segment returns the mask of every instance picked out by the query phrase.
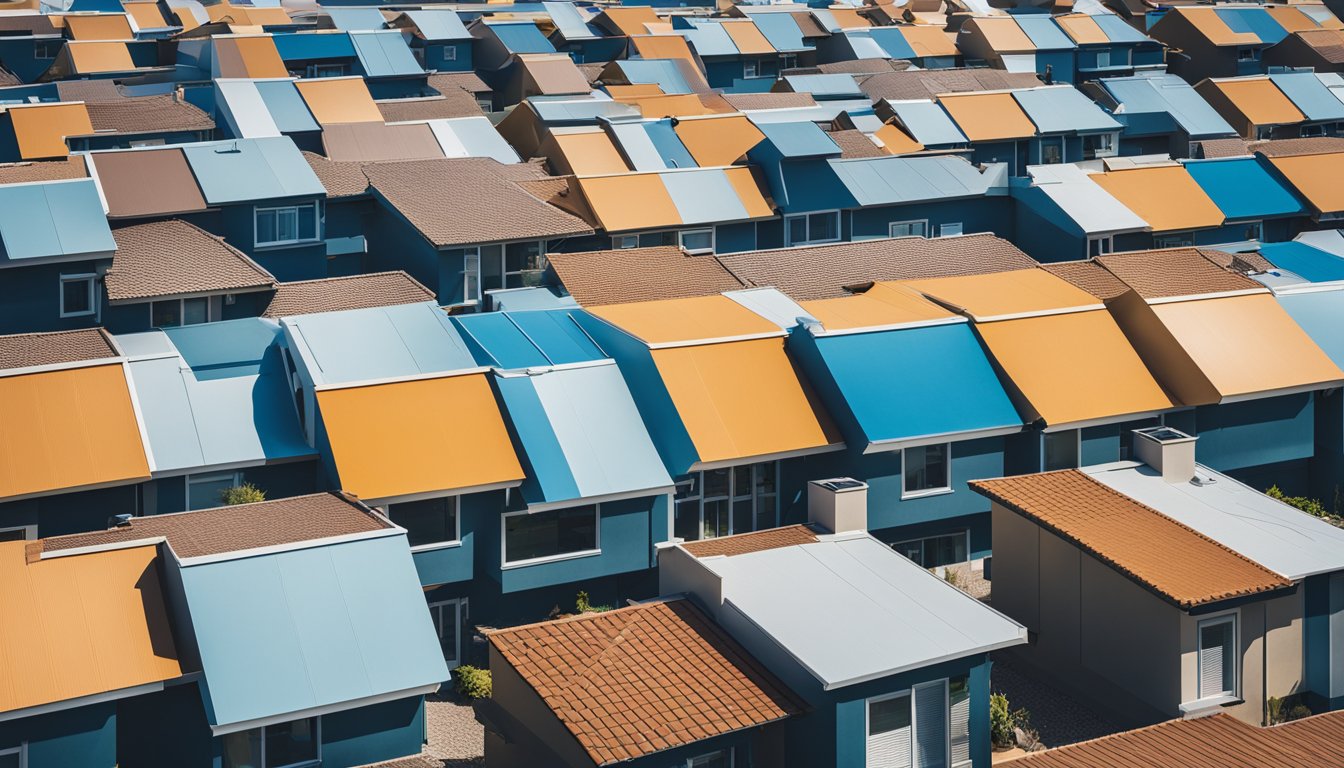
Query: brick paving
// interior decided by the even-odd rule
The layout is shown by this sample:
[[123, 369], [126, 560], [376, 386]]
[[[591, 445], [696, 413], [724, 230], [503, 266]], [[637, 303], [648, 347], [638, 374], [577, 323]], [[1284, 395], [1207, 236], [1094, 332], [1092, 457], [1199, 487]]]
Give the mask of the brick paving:
[[442, 693], [426, 698], [426, 712], [428, 743], [422, 754], [432, 760], [431, 765], [435, 768], [463, 768], [484, 766], [484, 728], [475, 718], [473, 709], [470, 704], [458, 700], [450, 693]]
[[991, 677], [992, 691], [1004, 694], [1008, 699], [1010, 711], [1024, 708], [1030, 713], [1030, 726], [1039, 733], [1041, 742], [1048, 747], [1056, 747], [1101, 737], [1125, 730], [1069, 695], [1037, 677], [1006, 653], [994, 653]]

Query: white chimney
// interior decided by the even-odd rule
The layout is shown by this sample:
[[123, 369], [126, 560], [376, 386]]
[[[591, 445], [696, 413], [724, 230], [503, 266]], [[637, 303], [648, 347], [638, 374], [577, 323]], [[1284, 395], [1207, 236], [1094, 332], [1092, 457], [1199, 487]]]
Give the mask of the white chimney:
[[1170, 427], [1163, 426], [1134, 430], [1134, 448], [1137, 458], [1159, 472], [1166, 482], [1175, 484], [1191, 482], [1195, 477], [1195, 445], [1197, 438]]
[[849, 478], [833, 478], [831, 479], [810, 481], [808, 487], [808, 511], [809, 521], [835, 533], [867, 530], [867, 503], [868, 487], [866, 483]]

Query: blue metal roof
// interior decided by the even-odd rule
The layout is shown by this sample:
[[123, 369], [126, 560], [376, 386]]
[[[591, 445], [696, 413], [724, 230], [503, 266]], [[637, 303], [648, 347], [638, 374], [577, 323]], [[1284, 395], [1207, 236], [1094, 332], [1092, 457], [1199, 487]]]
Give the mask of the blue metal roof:
[[899, 27], [875, 27], [865, 31], [870, 38], [885, 51], [887, 58], [908, 60], [918, 58], [917, 54], [907, 41]]
[[666, 168], [694, 168], [698, 165], [677, 134], [669, 119], [664, 119], [643, 124], [643, 129], [660, 156]]
[[1098, 14], [1090, 16], [1112, 43], [1138, 43], [1152, 40], [1137, 30], [1117, 15], [1112, 13]]
[[297, 32], [295, 33], [278, 33], [271, 36], [282, 60], [289, 62], [299, 60], [352, 58], [357, 54], [348, 34], [343, 32], [335, 33]]
[[580, 12], [575, 4], [566, 0], [562, 2], [542, 2], [543, 7], [562, 37], [567, 40], [589, 39], [602, 36], [595, 29], [588, 24], [585, 16]]
[[220, 728], [322, 707], [354, 706], [369, 699], [425, 688], [447, 679], [449, 674], [422, 593], [404, 533], [181, 567], [181, 578], [203, 673], [201, 688], [209, 724]]
[[399, 76], [423, 74], [423, 70], [400, 32], [392, 30], [377, 32], [358, 32], [350, 35], [365, 74], [370, 77]]
[[508, 312], [543, 310], [566, 308], [577, 308], [578, 304], [570, 295], [560, 296], [553, 288], [546, 286], [490, 290], [486, 292], [497, 311]]
[[313, 117], [306, 104], [292, 81], [256, 81], [255, 86], [272, 118], [277, 128], [284, 133], [320, 130], [320, 126]]
[[1220, 209], [1228, 220], [1251, 219], [1302, 213], [1304, 208], [1291, 191], [1283, 185], [1254, 157], [1189, 161], [1184, 166], [1195, 181]]
[[689, 20], [691, 25], [689, 29], [677, 29], [678, 33], [684, 36], [700, 57], [735, 56], [739, 55], [739, 50], [720, 23], [704, 20]]
[[0, 242], [3, 246], [3, 259], [8, 261], [101, 254], [110, 256], [116, 247], [110, 231], [95, 182], [89, 178], [36, 183], [0, 186]]
[[1264, 44], [1271, 45], [1276, 44], [1287, 36], [1287, 32], [1264, 8], [1226, 7], [1215, 8], [1215, 13], [1233, 32], [1255, 34]]
[[[637, 107], [608, 99], [579, 98], [577, 99], [551, 100], [531, 99], [527, 102], [542, 121], [549, 124], [572, 124], [595, 123], [598, 117], [641, 117]], [[626, 65], [631, 62], [621, 62]]]
[[830, 97], [835, 98], [862, 95], [852, 75], [841, 73], [832, 74], [798, 75], [786, 76], [782, 78], [795, 92], [806, 92], [822, 98]]
[[935, 156], [931, 157], [884, 157], [826, 161], [860, 207], [979, 196], [984, 195], [991, 186], [985, 176], [969, 163], [958, 157]]
[[900, 122], [918, 142], [927, 147], [934, 147], [969, 143], [967, 139], [941, 105], [933, 101], [902, 101], [888, 103]]
[[818, 157], [838, 157], [842, 151], [832, 138], [814, 122], [785, 122], [757, 126], [781, 156], [787, 158]]
[[1072, 86], [1058, 86], [1013, 91], [1012, 95], [1035, 125], [1040, 134], [1053, 133], [1106, 131], [1118, 131], [1121, 127], [1119, 123], [1106, 113], [1094, 102]]
[[1142, 76], [1101, 79], [1101, 83], [1124, 108], [1126, 114], [1157, 113], [1167, 114], [1192, 138], [1202, 138], [1237, 135], [1231, 126], [1187, 83], [1176, 75], [1164, 74], [1157, 76]]
[[460, 16], [454, 10], [442, 9], [406, 10], [406, 16], [413, 21], [424, 38], [431, 41], [470, 40], [472, 36], [463, 23]]
[[784, 52], [808, 50], [800, 29], [790, 14], [781, 13], [762, 13], [750, 15], [752, 20], [769, 43], [779, 51]]
[[327, 192], [289, 136], [182, 145], [182, 149], [208, 203], [212, 205], [298, 197], [325, 197]]
[[[849, 415], [841, 420], [852, 432], [856, 426], [859, 434], [846, 435], [851, 444], [863, 445], [979, 431], [1019, 427], [1022, 422], [968, 323], [957, 323], [894, 330], [813, 337], [803, 330], [794, 332], [790, 348], [806, 347], [810, 337], [814, 340], [817, 355], [801, 354], [804, 365], [819, 363], [825, 369], [814, 373], [829, 386], [821, 387], [823, 394], [839, 395], [839, 402], [827, 402], [830, 412]], [[914, 407], [892, 407], [892, 403], [910, 404]]]
[[265, 366], [279, 362], [279, 351], [276, 345], [278, 326], [272, 321], [253, 318], [234, 322], [198, 324], [165, 329], [162, 332], [199, 379], [219, 378], [260, 374]]
[[1339, 329], [1344, 326], [1344, 295], [1337, 291], [1314, 291], [1276, 296], [1279, 303], [1292, 318], [1331, 359], [1337, 366], [1344, 367], [1344, 335]]
[[1314, 72], [1304, 71], [1300, 72], [1269, 74], [1271, 81], [1301, 110], [1308, 120], [1344, 120], [1344, 105], [1317, 76]]
[[654, 59], [652, 60], [628, 60], [619, 62], [620, 69], [631, 84], [657, 84], [665, 94], [691, 94], [695, 90], [686, 79], [675, 60]]
[[552, 364], [559, 365], [593, 361], [607, 357], [603, 351], [576, 322], [575, 315], [582, 314], [581, 310], [562, 310], [558, 311], [536, 311], [512, 312], [507, 315], [546, 356]]
[[648, 433], [618, 367], [613, 363], [548, 371], [543, 373], [498, 376], [496, 381], [530, 469], [522, 487], [524, 498], [533, 504], [558, 502], [668, 488], [672, 483]]
[[661, 179], [684, 224], [695, 224], [744, 220], [751, 218], [744, 206], [735, 188], [722, 169], [701, 169], [691, 171], [662, 173]]
[[543, 311], [494, 312], [453, 317], [453, 321], [462, 332], [480, 364], [512, 369], [580, 363], [605, 359], [604, 353], [575, 322], [573, 314], [582, 310], [559, 309]]
[[[1260, 253], [1275, 266], [1292, 272], [1311, 282], [1328, 282], [1344, 280], [1344, 259], [1336, 255], [1300, 242], [1284, 242], [1265, 244], [1260, 247]], [[1332, 301], [1344, 304], [1344, 295], [1332, 293]]]
[[541, 33], [535, 24], [530, 21], [504, 23], [489, 23], [488, 27], [505, 46], [510, 52], [522, 54], [535, 53], [555, 53], [556, 49]]
[[335, 28], [344, 31], [381, 30], [386, 27], [386, 19], [377, 8], [369, 7], [339, 7], [327, 6], [322, 9], [328, 14]]
[[1035, 15], [1027, 15], [1023, 14], [1012, 17], [1038, 50], [1070, 50], [1076, 48], [1076, 44], [1071, 40], [1055, 22], [1051, 16], [1045, 14]]
[[459, 333], [446, 314], [432, 302], [296, 316], [282, 319], [291, 351], [301, 359], [316, 384], [328, 384], [462, 370], [479, 367]]

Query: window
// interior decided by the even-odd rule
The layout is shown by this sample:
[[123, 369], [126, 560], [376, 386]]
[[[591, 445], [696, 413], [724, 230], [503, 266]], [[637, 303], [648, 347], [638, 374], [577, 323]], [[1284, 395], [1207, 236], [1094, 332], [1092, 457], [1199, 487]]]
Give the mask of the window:
[[487, 246], [481, 253], [481, 286], [484, 291], [532, 286], [539, 284], [540, 275], [546, 266], [543, 241], [523, 241], [500, 246]]
[[27, 764], [27, 754], [26, 743], [17, 747], [5, 749], [0, 749], [0, 768], [25, 768]]
[[[19, 526], [0, 528], [0, 542], [13, 541], [33, 540], [37, 538], [37, 525], [23, 525]], [[3, 768], [3, 762], [0, 760], [0, 768]]]
[[464, 250], [463, 257], [464, 261], [463, 272], [463, 303], [479, 303], [481, 299], [481, 262], [480, 247]]
[[345, 64], [336, 64], [328, 63], [326, 64], [311, 64], [306, 67], [305, 76], [309, 78], [342, 77], [348, 74]]
[[838, 241], [840, 237], [840, 211], [827, 212], [787, 216], [785, 222], [786, 246]]
[[1221, 696], [1237, 696], [1237, 660], [1236, 615], [1232, 614], [1198, 622], [1198, 664], [1199, 674], [1197, 695], [1199, 699]]
[[1160, 249], [1164, 248], [1187, 247], [1193, 245], [1193, 233], [1187, 232], [1182, 233], [1170, 233], [1163, 235], [1158, 235], [1154, 237], [1154, 248]]
[[318, 218], [318, 207], [315, 202], [295, 206], [264, 208], [259, 207], [255, 209], [255, 243], [256, 247], [285, 245], [318, 240], [319, 227]]
[[456, 46], [442, 46], [442, 61], [456, 61], [458, 57], [457, 54], [458, 52]]
[[62, 41], [52, 40], [39, 40], [34, 42], [34, 59], [55, 59], [62, 47]]
[[1098, 68], [1107, 68], [1111, 66], [1111, 50], [1109, 49], [1104, 48], [1096, 50], [1096, 62], [1095, 66]]
[[1256, 140], [1270, 140], [1274, 138], [1274, 126], [1258, 126], [1256, 129]]
[[1043, 139], [1041, 145], [1041, 164], [1058, 164], [1064, 162], [1064, 154], [1063, 139]]
[[764, 462], [693, 473], [678, 483], [675, 497], [674, 536], [689, 541], [723, 536], [778, 527], [777, 462]]
[[221, 506], [224, 492], [242, 484], [242, 477], [240, 472], [225, 472], [208, 474], [188, 475], [186, 481], [186, 510], [208, 509]]
[[1042, 471], [1050, 471], [1077, 468], [1080, 464], [1080, 431], [1076, 429], [1050, 433], [1043, 433], [1041, 437], [1042, 465]]
[[1102, 236], [1090, 236], [1088, 239], [1088, 257], [1093, 257], [1112, 253], [1114, 247], [1113, 236], [1106, 235]]
[[893, 543], [892, 548], [915, 563], [926, 569], [937, 568], [967, 562], [969, 558], [969, 531], [961, 531], [954, 533]]
[[950, 761], [953, 768], [966, 768], [972, 764], [970, 749], [970, 697], [968, 676], [964, 675], [949, 679]]
[[747, 60], [743, 62], [744, 78], [745, 79], [758, 77], [758, 63], [753, 60]]
[[1263, 222], [1258, 221], [1245, 224], [1244, 239], [1250, 241], [1252, 240], [1257, 241], [1261, 240], [1263, 236]]
[[505, 564], [517, 564], [540, 560], [585, 554], [596, 554], [599, 550], [599, 512], [597, 504], [531, 513], [525, 511], [506, 513], [503, 518], [503, 560]]
[[1324, 136], [1326, 133], [1325, 125], [1317, 124], [1315, 125], [1301, 125], [1300, 134], [1302, 138]]
[[1093, 159], [1114, 156], [1116, 135], [1111, 133], [1083, 135], [1083, 151], [1084, 159]]
[[928, 237], [928, 223], [925, 219], [918, 221], [912, 221], [892, 222], [889, 226], [889, 233], [891, 237]]
[[1260, 48], [1248, 47], [1238, 49], [1238, 60], [1242, 62], [1249, 62], [1260, 61]]
[[639, 239], [637, 235], [624, 235], [620, 236], [616, 236], [612, 238], [613, 248], [617, 250], [624, 249], [631, 249], [639, 247]]
[[949, 723], [949, 680], [942, 679], [913, 686], [911, 690], [894, 695], [875, 698], [867, 700], [867, 768], [949, 768], [949, 732], [961, 729], [962, 723]]
[[388, 505], [388, 517], [395, 523], [406, 529], [409, 543], [412, 547], [416, 547], [454, 542], [460, 540], [458, 519], [459, 497], [450, 496]]
[[731, 768], [734, 764], [734, 752], [732, 748], [721, 750], [687, 759], [685, 763], [686, 768]]
[[940, 225], [938, 231], [938, 237], [961, 236], [964, 232], [963, 222], [948, 222]]
[[796, 54], [781, 54], [779, 61], [780, 70], [792, 69], [797, 67], [797, 58]]
[[700, 229], [698, 230], [687, 230], [678, 232], [678, 242], [681, 248], [692, 254], [713, 252], [714, 246], [714, 229]]
[[428, 603], [433, 624], [435, 628], [445, 660], [450, 668], [454, 668], [461, 663], [461, 653], [460, 636], [468, 600], [464, 598]]
[[270, 725], [262, 728], [228, 734], [222, 738], [224, 768], [288, 768], [318, 765], [320, 760], [320, 718], [316, 717]]
[[870, 699], [867, 703], [867, 733], [866, 764], [868, 768], [912, 768], [912, 707], [910, 694], [904, 693], [899, 695], [880, 699]]
[[94, 315], [97, 309], [96, 284], [96, 275], [89, 273], [67, 275], [63, 273], [60, 277], [60, 317], [64, 318]]
[[170, 299], [151, 302], [151, 326], [158, 328], [163, 328], [205, 323], [210, 321], [210, 301], [208, 297], [196, 297], [185, 299]]
[[950, 444], [945, 443], [904, 449], [902, 453], [903, 488], [902, 497], [904, 499], [939, 493], [950, 492]]

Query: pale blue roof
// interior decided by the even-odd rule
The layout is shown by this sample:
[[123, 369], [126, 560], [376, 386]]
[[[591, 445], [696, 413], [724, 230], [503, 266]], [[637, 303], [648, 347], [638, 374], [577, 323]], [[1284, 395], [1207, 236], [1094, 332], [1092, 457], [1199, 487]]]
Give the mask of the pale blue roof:
[[327, 192], [290, 137], [282, 136], [181, 145], [182, 149], [208, 203], [212, 205], [298, 197], [325, 197]]
[[1117, 15], [1112, 13], [1096, 14], [1090, 16], [1112, 43], [1135, 43], [1148, 41], [1152, 40], [1137, 30]]
[[432, 302], [294, 316], [281, 319], [291, 352], [301, 360], [316, 384], [332, 384], [471, 369], [478, 366], [458, 331], [446, 314]]
[[255, 81], [255, 86], [277, 128], [284, 133], [320, 130], [320, 127], [311, 114], [305, 102], [292, 81]]
[[589, 39], [601, 36], [588, 25], [587, 20], [574, 3], [567, 2], [542, 2], [543, 6], [563, 38], [567, 40]]
[[866, 158], [846, 160], [831, 159], [827, 161], [836, 175], [858, 204], [862, 207], [985, 195], [991, 185], [986, 176], [969, 163], [958, 157], [937, 156], [933, 157], [914, 157]]
[[1234, 33], [1248, 33], [1256, 35], [1266, 45], [1276, 44], [1287, 36], [1287, 32], [1264, 8], [1236, 7], [1219, 7], [1214, 10], [1217, 15]]
[[1142, 76], [1101, 79], [1101, 83], [1129, 114], [1162, 113], [1169, 115], [1190, 137], [1206, 137], [1235, 135], [1235, 131], [1190, 85], [1176, 75], [1164, 73], [1158, 76]]
[[[866, 34], [885, 54], [885, 58], [913, 60], [918, 55], [910, 45], [899, 27], [875, 27], [870, 29], [857, 31]], [[863, 34], [856, 35], [847, 31], [846, 36], [853, 42], [855, 37], [863, 37]]]
[[784, 122], [757, 126], [780, 155], [786, 158], [839, 156], [842, 151], [829, 135], [813, 122]]
[[547, 100], [531, 99], [527, 102], [542, 121], [550, 124], [571, 123], [595, 123], [598, 117], [640, 117], [641, 113], [636, 107], [608, 99], [584, 98], [582, 99]]
[[1310, 121], [1335, 120], [1344, 120], [1344, 105], [1312, 71], [1270, 74], [1270, 79], [1303, 113]]
[[551, 288], [544, 286], [492, 290], [486, 292], [497, 311], [505, 312], [558, 309], [563, 308], [577, 308], [579, 304], [570, 296], [560, 296]]
[[370, 77], [399, 76], [423, 74], [424, 70], [416, 60], [405, 39], [399, 31], [389, 30], [376, 32], [361, 32], [351, 33], [350, 37], [366, 75]]
[[572, 308], [546, 311], [502, 311], [452, 317], [453, 321], [462, 332], [479, 363], [504, 369], [515, 369], [591, 362], [605, 359], [605, 354], [579, 326], [573, 316], [582, 311]]
[[469, 40], [472, 36], [463, 23], [460, 17], [455, 11], [446, 9], [425, 9], [406, 11], [406, 15], [413, 21], [424, 38], [431, 41], [464, 40]]
[[842, 73], [831, 74], [797, 75], [792, 75], [781, 78], [791, 87], [794, 92], [805, 92], [821, 98], [855, 96], [862, 93], [851, 75]]
[[674, 60], [670, 59], [638, 59], [619, 62], [620, 69], [631, 84], [657, 84], [665, 94], [693, 94], [694, 89]]
[[687, 171], [662, 173], [661, 178], [684, 224], [694, 224], [743, 220], [751, 218], [730, 180], [722, 169], [699, 169]]
[[1073, 86], [1057, 86], [1013, 91], [1012, 95], [1037, 127], [1038, 134], [1055, 133], [1105, 131], [1119, 131], [1121, 125]]
[[691, 29], [677, 29], [679, 34], [683, 35], [694, 48], [696, 53], [703, 57], [724, 56], [735, 56], [739, 54], [739, 50], [720, 23], [709, 21], [691, 20]]
[[556, 49], [531, 20], [520, 22], [494, 22], [487, 24], [489, 28], [510, 52], [522, 54], [535, 53], [555, 53]]
[[202, 669], [201, 689], [210, 726], [223, 727], [325, 707], [356, 706], [368, 699], [434, 686], [449, 676], [404, 533], [180, 567], [183, 589]]
[[386, 20], [378, 9], [371, 7], [353, 7], [349, 8], [331, 7], [324, 7], [325, 12], [329, 15], [335, 28], [346, 31], [380, 30], [385, 28]]
[[447, 157], [490, 157], [502, 164], [520, 163], [520, 158], [516, 151], [499, 133], [489, 119], [482, 116], [429, 120], [428, 124]]
[[761, 13], [750, 15], [752, 20], [762, 34], [773, 47], [782, 52], [808, 50], [800, 29], [789, 13]]
[[967, 139], [961, 132], [959, 128], [939, 103], [932, 101], [887, 101], [888, 105], [896, 115], [898, 120], [911, 134], [920, 143], [927, 147], [968, 143]]
[[23, 260], [100, 254], [109, 255], [116, 249], [94, 181], [89, 178], [24, 184], [0, 185], [0, 242], [3, 246], [3, 261], [14, 262]]
[[1344, 321], [1344, 292], [1329, 290], [1278, 295], [1277, 300], [1293, 319], [1331, 359], [1337, 366], [1344, 367], [1344, 333], [1339, 333]]
[[1022, 14], [1012, 17], [1038, 50], [1065, 50], [1077, 48], [1076, 44], [1063, 31], [1049, 14], [1031, 15]]

